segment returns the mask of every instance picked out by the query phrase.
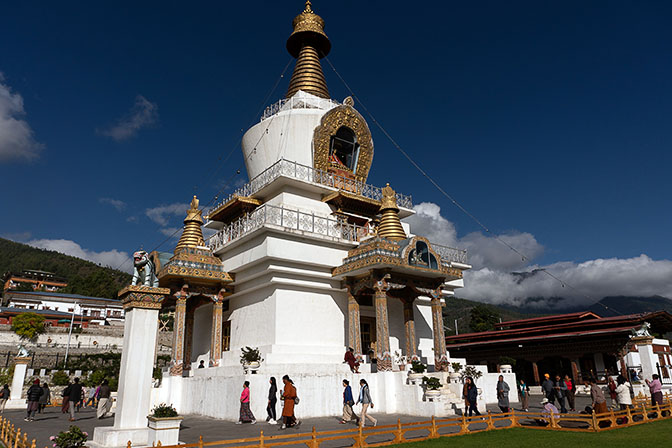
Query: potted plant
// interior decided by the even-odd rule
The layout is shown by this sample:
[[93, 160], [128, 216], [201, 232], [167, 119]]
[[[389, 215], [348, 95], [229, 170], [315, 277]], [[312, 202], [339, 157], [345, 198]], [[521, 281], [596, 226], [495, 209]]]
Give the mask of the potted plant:
[[87, 441], [88, 433], [82, 431], [79, 427], [72, 425], [67, 432], [62, 431], [56, 436], [51, 436], [50, 439], [54, 448], [70, 448], [83, 447]]
[[247, 346], [241, 349], [240, 363], [241, 363], [245, 372], [251, 371], [251, 373], [256, 373], [260, 366], [261, 362], [263, 362], [259, 349], [255, 347], [255, 348]]
[[162, 445], [174, 445], [178, 444], [180, 426], [183, 417], [179, 416], [175, 408], [165, 403], [161, 403], [152, 409], [152, 413], [147, 417], [149, 430], [149, 444], [156, 445], [160, 441]]
[[411, 383], [415, 384], [417, 381], [422, 379], [426, 370], [426, 366], [418, 361], [412, 361], [411, 366], [408, 377]]
[[507, 356], [503, 356], [499, 358], [499, 372], [502, 373], [512, 373], [513, 366], [515, 366], [516, 362], [517, 361], [513, 358]]
[[407, 359], [405, 355], [402, 355], [399, 351], [395, 351], [394, 354], [395, 363], [399, 366], [399, 371], [404, 371], [407, 363]]
[[442, 386], [439, 378], [435, 377], [431, 377], [423, 376], [423, 384], [426, 388], [425, 393], [426, 398], [433, 400], [439, 398], [442, 392], [439, 390]]
[[459, 382], [460, 378], [460, 374], [459, 373], [462, 368], [462, 367], [461, 363], [457, 362], [453, 362], [450, 364], [452, 370], [449, 374], [450, 380], [453, 384]]
[[474, 367], [475, 366], [466, 365], [460, 374], [460, 378], [464, 383], [465, 378], [470, 377], [475, 381], [482, 376], [482, 372]]

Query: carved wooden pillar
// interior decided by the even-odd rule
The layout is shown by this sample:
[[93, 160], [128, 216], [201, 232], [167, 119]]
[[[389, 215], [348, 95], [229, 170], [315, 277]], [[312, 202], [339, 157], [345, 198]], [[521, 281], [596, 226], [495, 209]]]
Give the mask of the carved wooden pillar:
[[209, 359], [210, 366], [218, 366], [222, 355], [222, 310], [223, 304], [221, 296], [217, 296], [215, 302], [213, 303], [211, 336], [210, 353], [210, 361]]
[[538, 366], [536, 360], [534, 361], [532, 361], [533, 377], [535, 382], [535, 385], [540, 385], [540, 380]]
[[389, 323], [388, 312], [387, 293], [389, 286], [384, 278], [383, 279], [375, 282], [374, 287], [374, 302], [376, 314], [376, 345], [377, 367], [378, 371], [392, 371], [392, 359], [390, 351], [389, 334]]
[[432, 313], [433, 333], [434, 343], [435, 371], [448, 371], [448, 362], [442, 311], [441, 296], [440, 287], [432, 293], [431, 305]]
[[188, 306], [185, 315], [185, 328], [184, 351], [184, 361], [183, 365], [185, 370], [191, 370], [191, 359], [193, 348], [193, 338], [194, 318], [194, 314], [195, 308], [192, 306]]
[[186, 312], [186, 304], [187, 298], [186, 294], [180, 292], [176, 294], [177, 298], [175, 310], [173, 333], [174, 331], [173, 340], [172, 355], [170, 371], [170, 375], [181, 375], [184, 367], [184, 350], [185, 334]]
[[355, 356], [358, 362], [361, 362], [363, 358], [362, 352], [361, 341], [360, 314], [360, 309], [359, 304], [355, 298], [351, 293], [350, 289], [348, 287], [348, 346], [354, 350]]
[[579, 380], [579, 371], [578, 367], [579, 361], [576, 359], [572, 359], [571, 362], [572, 378], [575, 385], [578, 384]]
[[403, 310], [405, 331], [406, 343], [406, 356], [409, 361], [419, 360], [417, 353], [415, 326], [414, 318], [413, 299], [409, 299], [403, 300]]

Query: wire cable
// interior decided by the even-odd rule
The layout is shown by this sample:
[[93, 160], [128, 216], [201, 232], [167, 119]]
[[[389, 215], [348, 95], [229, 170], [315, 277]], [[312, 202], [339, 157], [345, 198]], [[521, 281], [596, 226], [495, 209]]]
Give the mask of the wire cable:
[[[532, 259], [523, 253], [494, 233], [480, 220], [470, 212], [459, 202], [442, 188], [420, 165], [413, 160], [410, 156], [392, 137], [369, 110], [361, 99], [356, 94], [330, 61], [328, 57], [324, 56], [324, 58], [351, 95], [364, 110], [381, 132], [389, 139], [392, 144], [422, 175], [442, 194], [454, 205], [477, 224], [482, 229], [496, 240], [521, 257], [523, 263]], [[617, 313], [623, 315], [621, 312], [598, 301], [582, 292], [562, 279], [544, 269], [541, 270], [551, 278], [557, 281], [564, 287], [566, 286], [588, 299], [602, 306], [606, 309]]]

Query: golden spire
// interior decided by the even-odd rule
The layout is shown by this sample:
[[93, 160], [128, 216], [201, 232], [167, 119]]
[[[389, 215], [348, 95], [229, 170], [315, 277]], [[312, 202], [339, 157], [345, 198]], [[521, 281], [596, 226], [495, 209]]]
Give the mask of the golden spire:
[[293, 20], [293, 32], [288, 39], [286, 47], [288, 51], [293, 57], [298, 59], [292, 75], [286, 97], [289, 98], [300, 90], [324, 98], [330, 98], [323, 72], [319, 60], [329, 53], [331, 46], [330, 42], [324, 31], [324, 20], [312, 11], [311, 1], [307, 0], [304, 11]]
[[399, 210], [396, 199], [396, 192], [390, 187], [388, 183], [382, 191], [383, 195], [380, 211], [382, 216], [377, 231], [377, 236], [397, 241], [408, 238], [407, 237], [404, 231], [398, 215]]
[[183, 232], [177, 245], [174, 252], [176, 254], [184, 248], [189, 247], [204, 246], [204, 240], [201, 227], [203, 223], [202, 212], [199, 208], [199, 201], [195, 195], [191, 202], [190, 207], [187, 211], [187, 215], [184, 221], [184, 227]]

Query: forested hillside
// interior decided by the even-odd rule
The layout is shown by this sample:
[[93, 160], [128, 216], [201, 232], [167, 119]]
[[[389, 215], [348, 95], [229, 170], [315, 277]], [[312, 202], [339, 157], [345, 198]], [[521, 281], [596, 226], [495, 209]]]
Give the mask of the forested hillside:
[[129, 284], [131, 277], [128, 273], [100, 266], [94, 263], [56, 252], [36, 248], [23, 244], [0, 238], [0, 275], [9, 272], [20, 272], [27, 269], [51, 272], [68, 280], [68, 287], [60, 292], [107, 298], [117, 298], [117, 292], [124, 286]]

